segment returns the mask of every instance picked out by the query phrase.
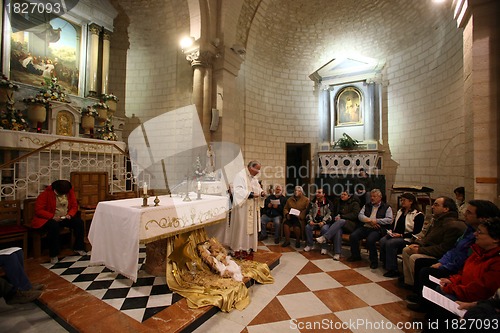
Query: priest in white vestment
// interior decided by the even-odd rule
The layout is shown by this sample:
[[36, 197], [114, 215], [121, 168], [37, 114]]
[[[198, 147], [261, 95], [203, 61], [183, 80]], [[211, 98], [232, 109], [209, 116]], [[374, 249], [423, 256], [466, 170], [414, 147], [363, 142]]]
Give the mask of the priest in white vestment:
[[227, 238], [228, 244], [234, 252], [240, 252], [245, 251], [249, 254], [257, 249], [258, 238], [260, 226], [260, 210], [263, 204], [265, 194], [257, 178], [261, 168], [261, 164], [256, 161], [251, 161], [244, 170], [240, 171], [235, 177], [233, 183], [233, 205], [229, 230], [229, 234]]

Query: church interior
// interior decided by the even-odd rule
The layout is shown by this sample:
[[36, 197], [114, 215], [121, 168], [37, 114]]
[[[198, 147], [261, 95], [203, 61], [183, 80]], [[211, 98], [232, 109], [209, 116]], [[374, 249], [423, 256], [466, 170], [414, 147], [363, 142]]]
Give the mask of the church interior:
[[[306, 252], [292, 246], [284, 248], [270, 240], [259, 241], [255, 259], [270, 265], [273, 285], [246, 280], [251, 303], [244, 310], [220, 311], [214, 306], [191, 309], [185, 299], [169, 289], [165, 279], [165, 262], [159, 276], [141, 268], [147, 263], [145, 243], [158, 236], [145, 235], [141, 242], [137, 281], [132, 281], [101, 266], [90, 266], [92, 245], [86, 237], [87, 256], [75, 256], [68, 247], [58, 265], [51, 265], [45, 238], [29, 226], [35, 198], [56, 179], [70, 179], [78, 197], [87, 236], [95, 222], [98, 202], [136, 199], [152, 206], [167, 196], [201, 205], [205, 196], [227, 196], [236, 163], [259, 162], [261, 187], [270, 194], [279, 183], [288, 197], [301, 185], [309, 198], [321, 187], [333, 199], [345, 191], [354, 191], [361, 171], [367, 172], [373, 188], [379, 188], [393, 209], [399, 208], [399, 194], [413, 192], [429, 220], [433, 199], [444, 195], [454, 198], [454, 188], [465, 187], [465, 200], [482, 199], [500, 205], [499, 127], [500, 30], [498, 26], [499, 2], [495, 0], [138, 0], [23, 1], [1, 0], [3, 11], [0, 22], [2, 32], [0, 98], [0, 201], [17, 201], [19, 223], [23, 223], [24, 236], [1, 247], [22, 245], [26, 253], [25, 269], [30, 279], [48, 286], [37, 302], [14, 307], [0, 302], [0, 317], [6, 332], [123, 332], [267, 332], [271, 331], [298, 332], [337, 331], [354, 332], [420, 332], [423, 315], [407, 309], [405, 299], [409, 291], [399, 287], [396, 279], [384, 277], [382, 268], [370, 269], [369, 262], [332, 261], [333, 253]], [[367, 321], [357, 326], [341, 326], [361, 318]], [[383, 329], [365, 326], [373, 323], [391, 323]], [[349, 257], [349, 247], [343, 244], [342, 258]], [[60, 236], [71, 243], [71, 233]]]

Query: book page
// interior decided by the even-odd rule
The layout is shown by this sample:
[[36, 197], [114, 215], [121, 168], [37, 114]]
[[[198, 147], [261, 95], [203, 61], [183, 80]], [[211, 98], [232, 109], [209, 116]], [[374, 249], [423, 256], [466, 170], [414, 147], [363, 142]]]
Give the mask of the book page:
[[422, 293], [423, 297], [438, 305], [451, 312], [461, 317], [465, 314], [466, 311], [458, 309], [458, 304], [452, 300], [443, 295], [438, 292], [431, 289], [426, 286], [424, 286]]
[[437, 278], [431, 275], [429, 275], [429, 281], [433, 282], [439, 285], [440, 285], [440, 279]]
[[1, 249], [0, 251], [0, 255], [9, 255], [19, 250], [21, 250], [21, 248], [17, 247], [9, 247], [11, 248]]
[[280, 205], [280, 200], [278, 199], [274, 199], [276, 200], [270, 200], [270, 203], [273, 205]]
[[291, 215], [299, 216], [300, 215], [300, 211], [294, 208], [291, 208], [290, 212], [288, 213]]

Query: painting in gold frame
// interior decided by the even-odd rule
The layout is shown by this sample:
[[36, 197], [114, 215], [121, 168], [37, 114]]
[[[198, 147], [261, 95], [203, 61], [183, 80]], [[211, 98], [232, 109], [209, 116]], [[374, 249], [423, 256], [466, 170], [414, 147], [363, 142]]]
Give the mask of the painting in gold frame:
[[337, 95], [335, 100], [336, 114], [336, 125], [339, 126], [360, 125], [363, 124], [363, 96], [361, 92], [355, 87], [350, 86], [341, 89]]
[[43, 82], [45, 78], [57, 77], [58, 83], [68, 94], [79, 95], [79, 75], [81, 40], [82, 30], [80, 26], [62, 18], [57, 17], [37, 26], [28, 28], [24, 30], [17, 30], [13, 29], [11, 36], [10, 61], [10, 79], [19, 82], [30, 85], [39, 86]]

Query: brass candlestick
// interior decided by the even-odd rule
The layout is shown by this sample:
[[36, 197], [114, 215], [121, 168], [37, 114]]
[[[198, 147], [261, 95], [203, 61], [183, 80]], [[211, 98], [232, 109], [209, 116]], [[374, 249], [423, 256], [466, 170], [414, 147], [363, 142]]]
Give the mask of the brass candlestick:
[[157, 195], [154, 200], [154, 206], [158, 206], [159, 204], [160, 200]]
[[149, 206], [147, 200], [149, 196], [146, 194], [144, 194], [142, 198], [143, 198], [143, 202], [142, 207], [147, 207]]

